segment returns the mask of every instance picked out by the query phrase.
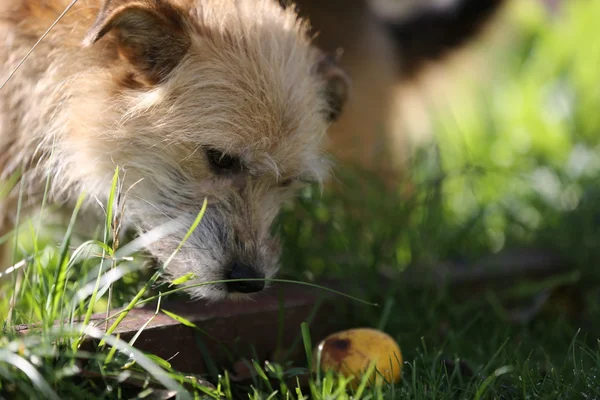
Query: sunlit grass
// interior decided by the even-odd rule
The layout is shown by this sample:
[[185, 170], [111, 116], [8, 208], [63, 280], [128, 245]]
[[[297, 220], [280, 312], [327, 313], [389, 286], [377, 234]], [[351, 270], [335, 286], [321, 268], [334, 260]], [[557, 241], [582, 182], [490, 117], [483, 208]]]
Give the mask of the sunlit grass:
[[[231, 381], [231, 372], [207, 358], [208, 379], [216, 388], [206, 388], [198, 378], [172, 368], [168, 361], [133, 349], [137, 335], [127, 344], [115, 335], [104, 335], [87, 325], [93, 313], [125, 316], [112, 311], [158, 301], [157, 314], [163, 297], [178, 294], [186, 277], [168, 289], [157, 285], [159, 272], [145, 268], [145, 258], [133, 241], [120, 243], [120, 219], [126, 211], [126, 196], [119, 184], [119, 170], [108, 190], [109, 203], [102, 205], [106, 218], [91, 237], [80, 237], [70, 226], [38, 228], [39, 216], [21, 221], [13, 245], [15, 266], [0, 281], [0, 316], [4, 322], [0, 346], [0, 398], [134, 398], [178, 392], [181, 398], [312, 398], [316, 399], [375, 398], [564, 398], [600, 398], [600, 271], [597, 267], [600, 238], [600, 87], [597, 83], [600, 60], [600, 2], [588, 1], [564, 2], [562, 14], [550, 18], [537, 2], [523, 2], [512, 10], [517, 29], [517, 45], [500, 51], [493, 81], [475, 85], [447, 109], [435, 115], [435, 142], [414, 154], [409, 175], [396, 192], [382, 196], [383, 183], [370, 174], [346, 168], [336, 172], [345, 190], [321, 194], [318, 188], [309, 188], [280, 216], [277, 226], [284, 242], [283, 279], [312, 283], [318, 277], [342, 277], [360, 286], [360, 295], [351, 299], [345, 326], [372, 326], [386, 331], [399, 341], [405, 361], [402, 382], [381, 387], [360, 386], [359, 393], [351, 389], [346, 378], [313, 369], [312, 349], [316, 344], [306, 323], [299, 331], [296, 344], [305, 348], [306, 362], [301, 365], [248, 362], [253, 372], [250, 386]], [[527, 280], [476, 296], [451, 287], [413, 286], [395, 274], [417, 265], [425, 268], [449, 261], [465, 265], [481, 256], [515, 246], [546, 248], [560, 254], [573, 269], [553, 279]], [[540, 293], [550, 293], [549, 301], [534, 316], [519, 323], [510, 320], [507, 300], [526, 309]], [[79, 345], [90, 336], [106, 343], [90, 352]], [[14, 328], [27, 322], [39, 329], [23, 337]], [[201, 209], [189, 232], [203, 222]], [[183, 324], [200, 329], [180, 316], [170, 315]], [[17, 182], [4, 182], [0, 193]], [[117, 323], [113, 318], [108, 326], [112, 331]], [[45, 206], [45, 215], [54, 211]]]

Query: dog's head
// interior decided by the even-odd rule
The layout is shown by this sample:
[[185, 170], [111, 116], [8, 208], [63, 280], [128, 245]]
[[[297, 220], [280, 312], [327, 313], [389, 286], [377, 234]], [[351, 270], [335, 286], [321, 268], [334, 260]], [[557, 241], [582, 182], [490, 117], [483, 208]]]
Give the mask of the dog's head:
[[[105, 56], [111, 82], [108, 107], [98, 113], [102, 129], [91, 142], [97, 148], [110, 149], [104, 160], [97, 163], [107, 177], [117, 164], [125, 170], [128, 182], [142, 180], [128, 195], [128, 212], [143, 233], [175, 219], [179, 225], [176, 232], [150, 246], [149, 251], [161, 261], [167, 259], [178, 246], [206, 198], [209, 206], [200, 224], [167, 269], [169, 276], [175, 278], [190, 273], [195, 275], [188, 285], [215, 280], [273, 277], [278, 267], [279, 245], [269, 232], [283, 202], [292, 198], [299, 188], [311, 181], [321, 181], [328, 173], [328, 164], [322, 152], [323, 138], [329, 125], [340, 113], [348, 92], [348, 80], [332, 59], [324, 56], [312, 46], [307, 35], [307, 26], [290, 8], [284, 9], [274, 0], [130, 0], [106, 2], [86, 39], [88, 47], [115, 57]], [[264, 281], [249, 281], [189, 288], [191, 295], [214, 299], [224, 298], [231, 294], [256, 292], [263, 289]]]

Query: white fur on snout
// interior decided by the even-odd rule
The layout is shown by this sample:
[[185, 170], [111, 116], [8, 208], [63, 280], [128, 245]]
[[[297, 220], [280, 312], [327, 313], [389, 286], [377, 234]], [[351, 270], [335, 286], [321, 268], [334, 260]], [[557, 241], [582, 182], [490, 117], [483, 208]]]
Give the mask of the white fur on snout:
[[[234, 234], [222, 212], [213, 208], [209, 208], [196, 228], [165, 269], [165, 278], [170, 281], [192, 273], [193, 278], [183, 283], [188, 289], [186, 290], [191, 297], [218, 300], [233, 296], [227, 290], [225, 283], [199, 285], [199, 284], [227, 279], [232, 261], [239, 261], [250, 264], [260, 274], [271, 279], [277, 271], [278, 253], [261, 251], [263, 246], [257, 245], [261, 249], [254, 248], [255, 244], [249, 244], [247, 248], [253, 251], [244, 251], [235, 245]], [[170, 234], [146, 246], [153, 256], [163, 263], [169, 259], [178, 247], [193, 223], [196, 215], [189, 213], [183, 213], [170, 220], [166, 218], [164, 214], [139, 210], [135, 210], [137, 215], [144, 215], [137, 224], [141, 231], [155, 230], [162, 225], [170, 226]]]

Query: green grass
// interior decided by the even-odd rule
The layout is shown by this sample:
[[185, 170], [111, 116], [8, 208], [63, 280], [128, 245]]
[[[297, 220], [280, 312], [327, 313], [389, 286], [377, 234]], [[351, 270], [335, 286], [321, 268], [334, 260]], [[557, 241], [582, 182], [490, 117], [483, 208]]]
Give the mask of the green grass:
[[[94, 237], [79, 237], [70, 227], [38, 227], [38, 217], [20, 223], [15, 242], [15, 260], [25, 259], [20, 268], [4, 277], [0, 300], [3, 333], [0, 339], [0, 399], [34, 398], [149, 398], [177, 390], [182, 398], [350, 398], [526, 398], [563, 399], [600, 397], [600, 212], [600, 87], [598, 83], [600, 2], [582, 0], [567, 3], [560, 17], [552, 20], [533, 2], [521, 2], [512, 10], [517, 29], [517, 45], [498, 52], [494, 80], [482, 85], [465, 82], [466, 94], [455, 97], [446, 112], [435, 114], [435, 142], [415, 153], [407, 179], [395, 193], [382, 195], [383, 184], [370, 174], [348, 168], [336, 171], [344, 189], [322, 195], [317, 187], [304, 191], [296, 203], [283, 211], [276, 226], [284, 242], [282, 278], [310, 282], [326, 277], [342, 277], [359, 283], [360, 291], [350, 293], [379, 307], [352, 300], [343, 313], [347, 327], [368, 326], [387, 331], [401, 344], [404, 361], [402, 382], [353, 393], [344, 378], [321, 372], [312, 374], [307, 384], [300, 384], [314, 361], [311, 351], [315, 344], [306, 325], [297, 335], [308, 356], [302, 365], [250, 363], [255, 372], [251, 386], [233, 382], [229, 371], [207, 359], [210, 373], [204, 377], [216, 387], [208, 390], [199, 378], [174, 370], [166, 360], [134, 350], [134, 345], [73, 322], [88, 319], [92, 312], [106, 312], [111, 307], [135, 305], [173, 289], [157, 285], [155, 271], [144, 267], [144, 259], [117, 241], [122, 205], [111, 200], [105, 207], [107, 218]], [[531, 278], [480, 286], [413, 284], [402, 271], [423, 271], [445, 262], [468, 266], [480, 257], [506, 249], [522, 247], [546, 249], [560, 255], [571, 270], [550, 279]], [[105, 340], [105, 344], [91, 352], [78, 347], [85, 335]], [[24, 338], [13, 329], [22, 323], [37, 323], [41, 330]], [[114, 200], [121, 190], [116, 179], [108, 190]], [[548, 294], [548, 300], [538, 309], [533, 305]], [[138, 385], [124, 384], [134, 379]]]

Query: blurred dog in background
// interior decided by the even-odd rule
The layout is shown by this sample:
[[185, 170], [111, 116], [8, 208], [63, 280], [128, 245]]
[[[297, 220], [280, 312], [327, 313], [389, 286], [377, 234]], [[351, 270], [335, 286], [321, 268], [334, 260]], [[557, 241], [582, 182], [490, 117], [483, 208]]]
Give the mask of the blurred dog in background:
[[493, 21], [506, 1], [500, 0], [299, 0], [295, 2], [301, 16], [309, 17], [316, 39], [316, 44], [327, 53], [339, 52], [339, 65], [349, 74], [352, 84], [351, 94], [342, 116], [329, 130], [329, 148], [339, 161], [355, 163], [370, 170], [376, 170], [385, 176], [394, 177], [403, 167], [408, 150], [406, 134], [398, 122], [402, 117], [402, 108], [398, 105], [406, 91], [406, 86], [413, 81], [430, 65], [467, 46], [469, 42], [481, 36], [487, 26]]

